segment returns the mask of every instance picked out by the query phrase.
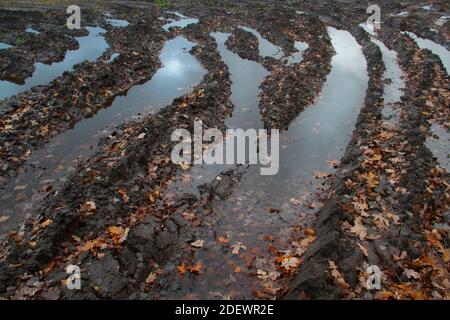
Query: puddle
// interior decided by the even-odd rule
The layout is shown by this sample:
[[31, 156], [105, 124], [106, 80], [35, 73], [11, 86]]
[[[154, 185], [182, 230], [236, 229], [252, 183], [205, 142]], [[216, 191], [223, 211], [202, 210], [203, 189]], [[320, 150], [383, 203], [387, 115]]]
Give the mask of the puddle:
[[6, 49], [14, 47], [13, 46], [3, 42], [0, 42], [0, 50], [2, 49]]
[[400, 102], [403, 95], [405, 87], [404, 74], [397, 61], [397, 52], [390, 50], [380, 41], [372, 37], [371, 41], [379, 47], [382, 53], [382, 58], [386, 69], [383, 75], [384, 82], [385, 80], [383, 98], [384, 96], [384, 107], [382, 111], [382, 114], [385, 121], [393, 126], [397, 126], [399, 124], [400, 116], [400, 112], [396, 107], [396, 103]]
[[169, 31], [172, 27], [184, 28], [191, 24], [195, 24], [199, 22], [199, 20], [195, 18], [189, 18], [177, 12], [167, 12], [173, 14], [180, 18], [180, 20], [177, 20], [167, 19], [170, 22], [162, 26], [165, 31]]
[[[215, 40], [218, 46], [218, 49], [222, 59], [228, 67], [230, 74], [230, 80], [232, 81], [230, 101], [233, 103], [234, 107], [232, 116], [224, 121], [228, 129], [247, 129], [254, 128], [256, 129], [263, 128], [263, 124], [258, 107], [260, 90], [259, 87], [269, 73], [262, 65], [254, 61], [244, 59], [231, 51], [226, 47], [225, 43], [231, 34], [230, 33], [214, 32], [210, 34]], [[203, 164], [194, 166], [189, 174], [195, 178], [190, 188], [190, 192], [197, 193], [197, 187], [202, 184], [212, 181], [220, 172], [234, 167], [234, 165], [207, 165]], [[172, 188], [178, 188], [177, 183]]]
[[375, 26], [376, 25], [365, 22], [364, 23], [360, 23], [359, 26], [364, 29], [367, 33], [373, 36], [377, 35], [376, 34]]
[[114, 61], [114, 60], [120, 56], [120, 53], [116, 53], [116, 52], [112, 54], [110, 58], [107, 62], [110, 63]]
[[417, 45], [421, 48], [424, 49], [428, 49], [433, 53], [437, 55], [441, 60], [443, 65], [447, 72], [448, 74], [450, 71], [450, 51], [445, 48], [445, 47], [430, 40], [421, 38], [411, 32], [403, 32], [401, 33], [406, 34], [416, 41]]
[[409, 15], [410, 14], [406, 11], [402, 11], [402, 12], [396, 14], [392, 14], [392, 16], [404, 17]]
[[438, 124], [432, 123], [431, 130], [432, 136], [428, 136], [426, 140], [426, 145], [433, 154], [437, 159], [440, 166], [445, 169], [450, 174], [450, 134], [446, 128]]
[[446, 21], [450, 19], [450, 16], [443, 16], [439, 18], [439, 19], [434, 23], [439, 26], [443, 26], [446, 22]]
[[259, 51], [261, 56], [264, 57], [271, 57], [278, 60], [284, 57], [284, 54], [282, 48], [274, 44], [261, 36], [261, 34], [256, 30], [252, 28], [243, 26], [239, 26], [241, 29], [250, 33], [251, 33], [258, 38], [259, 44]]
[[295, 41], [294, 47], [297, 51], [288, 57], [287, 62], [288, 65], [299, 63], [303, 60], [303, 52], [309, 48], [309, 44], [304, 42], [299, 41]]
[[36, 30], [31, 27], [28, 27], [26, 30], [26, 32], [31, 33], [38, 35], [42, 33]]
[[[337, 55], [332, 58], [332, 68], [322, 92], [315, 103], [300, 114], [287, 131], [280, 133], [280, 170], [276, 176], [261, 176], [259, 165], [250, 166], [244, 175], [238, 187], [226, 201], [217, 205], [212, 213], [206, 218], [204, 230], [197, 231], [204, 241], [204, 247], [196, 251], [194, 262], [201, 262], [204, 266], [201, 274], [191, 279], [187, 277], [180, 279], [177, 275], [173, 265], [167, 263], [166, 268], [170, 290], [163, 294], [170, 298], [181, 298], [189, 294], [194, 294], [196, 298], [229, 297], [233, 299], [247, 299], [253, 297], [256, 277], [251, 277], [244, 261], [249, 257], [255, 257], [252, 272], [258, 269], [268, 273], [275, 271], [274, 257], [268, 250], [269, 238], [275, 238], [277, 243], [285, 243], [284, 250], [291, 250], [292, 236], [296, 227], [312, 221], [314, 215], [320, 208], [320, 203], [316, 193], [321, 191], [321, 179], [314, 179], [315, 173], [321, 174], [335, 172], [329, 162], [341, 158], [350, 139], [360, 108], [363, 104], [368, 82], [367, 67], [361, 47], [348, 32], [327, 28]], [[237, 60], [219, 44], [225, 40], [215, 35], [224, 60], [229, 67], [233, 80], [233, 70], [240, 72], [247, 69], [247, 61]], [[188, 188], [204, 178], [194, 166], [184, 185]], [[232, 254], [231, 250], [216, 241], [219, 236], [229, 239], [228, 245], [242, 244], [241, 254]], [[241, 97], [233, 92], [235, 90], [247, 91], [237, 85], [231, 88], [238, 105], [245, 105], [249, 103], [240, 99], [254, 98], [254, 94]], [[241, 120], [234, 119], [233, 125], [241, 124]], [[256, 120], [252, 125], [258, 124], [261, 120]], [[266, 73], [261, 69], [260, 77]], [[242, 120], [245, 124], [251, 121]], [[275, 208], [272, 214], [270, 208]]]
[[422, 9], [428, 11], [432, 9], [432, 5], [425, 5], [421, 7]]
[[119, 19], [115, 19], [109, 18], [110, 19], [105, 19], [106, 23], [107, 22], [114, 27], [126, 27], [130, 24], [129, 23], [128, 21]]
[[110, 107], [102, 110], [92, 117], [78, 122], [73, 129], [67, 131], [55, 137], [42, 149], [37, 151], [24, 166], [24, 172], [6, 186], [2, 192], [0, 207], [1, 214], [11, 216], [7, 223], [0, 224], [0, 234], [16, 226], [23, 221], [25, 215], [31, 213], [35, 203], [40, 200], [45, 193], [39, 190], [49, 186], [54, 186], [63, 181], [67, 175], [73, 172], [78, 161], [91, 155], [95, 149], [101, 137], [109, 136], [114, 126], [124, 123], [134, 118], [156, 111], [169, 104], [176, 98], [190, 91], [192, 87], [198, 84], [206, 73], [200, 63], [188, 52], [195, 44], [182, 37], [177, 37], [166, 42], [160, 56], [163, 67], [156, 72], [152, 79], [143, 84], [132, 87], [125, 96], [120, 96], [115, 99]]
[[49, 65], [41, 63], [36, 63], [35, 70], [32, 76], [26, 79], [24, 84], [20, 85], [7, 81], [0, 81], [0, 100], [23, 92], [35, 86], [48, 84], [66, 71], [70, 71], [76, 65], [86, 60], [93, 62], [97, 60], [104, 52], [109, 47], [102, 35], [105, 31], [104, 29], [97, 27], [85, 27], [89, 31], [89, 35], [84, 37], [76, 37], [76, 39], [79, 43], [79, 50], [68, 51], [63, 61], [53, 63]]

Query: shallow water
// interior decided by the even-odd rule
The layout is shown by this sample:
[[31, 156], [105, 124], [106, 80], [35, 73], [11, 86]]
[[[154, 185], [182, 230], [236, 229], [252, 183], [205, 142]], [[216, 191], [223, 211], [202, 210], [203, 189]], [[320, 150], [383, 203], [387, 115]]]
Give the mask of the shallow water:
[[158, 110], [169, 104], [176, 98], [190, 91], [192, 87], [198, 84], [206, 73], [200, 63], [188, 52], [195, 44], [182, 37], [177, 37], [166, 42], [160, 56], [162, 66], [150, 80], [143, 84], [132, 87], [125, 96], [117, 96], [111, 106], [101, 110], [91, 118], [85, 119], [77, 123], [74, 128], [55, 137], [42, 149], [38, 150], [30, 159], [25, 166], [24, 172], [6, 186], [0, 197], [0, 213], [11, 217], [6, 223], [0, 224], [0, 234], [22, 222], [26, 214], [32, 212], [33, 206], [33, 200], [38, 202], [45, 193], [38, 191], [45, 186], [56, 186], [59, 182], [64, 181], [68, 174], [74, 172], [76, 164], [93, 153], [101, 137], [107, 137], [115, 126], [136, 118]]
[[40, 32], [36, 30], [31, 27], [28, 27], [26, 30], [26, 32], [30, 33], [37, 34], [37, 35], [41, 33]]
[[[201, 250], [197, 250], [193, 260], [201, 262], [204, 266], [201, 274], [192, 279], [186, 277], [181, 279], [172, 271], [173, 265], [168, 264], [166, 268], [169, 273], [170, 292], [165, 294], [170, 298], [181, 298], [191, 293], [197, 298], [227, 297], [245, 299], [252, 298], [257, 278], [249, 276], [248, 272], [258, 269], [268, 273], [274, 270], [273, 258], [268, 247], [270, 242], [264, 236], [275, 238], [275, 242], [286, 243], [285, 250], [292, 249], [288, 242], [295, 227], [309, 222], [320, 208], [316, 194], [320, 189], [321, 180], [314, 179], [316, 171], [330, 173], [335, 171], [328, 162], [342, 157], [346, 146], [350, 139], [360, 108], [363, 104], [368, 82], [367, 65], [361, 48], [349, 32], [328, 28], [336, 54], [332, 60], [332, 70], [328, 77], [322, 93], [315, 103], [300, 114], [287, 131], [280, 134], [280, 172], [274, 176], [260, 176], [259, 165], [250, 166], [236, 189], [227, 201], [217, 205], [203, 224], [208, 225], [203, 232], [199, 231], [205, 244]], [[242, 255], [234, 255], [216, 240], [219, 235], [229, 239], [229, 245], [243, 243]], [[256, 254], [254, 269], [247, 271], [245, 264], [245, 255]], [[224, 59], [231, 71], [235, 68], [219, 46], [224, 39], [218, 39], [219, 47]], [[186, 184], [195, 184], [199, 176], [195, 176], [195, 165]], [[271, 213], [269, 208], [276, 208], [277, 213]], [[241, 268], [242, 272], [235, 273], [236, 267]]]
[[2, 49], [6, 49], [14, 47], [13, 46], [3, 42], [0, 42], [0, 50]]
[[105, 19], [106, 23], [107, 22], [114, 27], [127, 27], [129, 24], [129, 22], [125, 20], [117, 19], [109, 18], [111, 19]]
[[450, 71], [450, 51], [448, 50], [443, 46], [428, 39], [424, 39], [419, 37], [413, 33], [411, 32], [404, 32], [402, 33], [406, 34], [416, 41], [417, 44], [420, 48], [425, 49], [429, 49], [430, 51], [438, 56], [442, 62], [443, 65], [447, 72], [448, 74]]
[[450, 19], [450, 16], [444, 16], [440, 17], [436, 22], [435, 21], [436, 25], [442, 26], [444, 25], [446, 21]]
[[368, 33], [373, 36], [377, 35], [376, 34], [375, 26], [372, 24], [364, 22], [365, 23], [360, 23], [359, 26], [365, 30]]
[[284, 57], [284, 54], [282, 48], [274, 44], [268, 40], [263, 37], [262, 36], [258, 31], [252, 28], [243, 26], [239, 26], [241, 29], [250, 33], [251, 33], [257, 37], [259, 42], [259, 51], [261, 56], [264, 57], [271, 57], [275, 59], [280, 59]]
[[443, 168], [450, 174], [450, 134], [446, 128], [438, 124], [432, 123], [431, 130], [432, 136], [428, 136], [426, 140], [426, 145], [433, 154], [433, 156], [437, 158], [439, 165]]
[[405, 87], [404, 74], [397, 61], [397, 54], [394, 50], [389, 50], [382, 42], [376, 39], [372, 38], [372, 42], [378, 45], [382, 53], [382, 58], [386, 69], [383, 75], [383, 79], [385, 82], [383, 95], [384, 101], [384, 107], [382, 110], [382, 115], [387, 122], [394, 126], [398, 125], [400, 118], [400, 111], [396, 108], [395, 104], [401, 101], [401, 97], [403, 96]]
[[[227, 48], [225, 44], [231, 33], [214, 32], [210, 34], [215, 40], [218, 46], [218, 49], [222, 59], [228, 67], [230, 74], [230, 80], [232, 80], [230, 101], [233, 103], [234, 107], [232, 116], [224, 121], [228, 129], [248, 129], [253, 128], [258, 129], [264, 127], [258, 107], [259, 103], [260, 85], [269, 74], [267, 70], [262, 65], [257, 62], [241, 58], [241, 57]], [[234, 167], [234, 165], [209, 165], [204, 164], [194, 166], [191, 170], [190, 176], [195, 177], [191, 187], [191, 192], [197, 193], [197, 187], [203, 183], [212, 181], [221, 171]], [[176, 184], [174, 188], [179, 187]]]
[[393, 16], [404, 17], [409, 15], [409, 12], [405, 11], [401, 11], [403, 12], [400, 12], [396, 14], [392, 14]]
[[89, 61], [93, 62], [101, 56], [109, 46], [102, 35], [105, 31], [104, 29], [97, 27], [85, 27], [89, 31], [89, 35], [84, 37], [76, 37], [76, 39], [79, 43], [79, 50], [68, 51], [63, 61], [53, 63], [49, 65], [41, 63], [36, 63], [34, 72], [32, 76], [26, 79], [24, 84], [18, 84], [7, 81], [0, 81], [0, 99], [4, 99], [28, 90], [35, 86], [48, 84], [66, 71], [72, 70], [75, 65], [85, 61]]
[[173, 27], [184, 28], [191, 24], [195, 24], [199, 22], [199, 20], [195, 18], [190, 18], [183, 15], [177, 12], [167, 12], [177, 16], [181, 19], [177, 20], [173, 20], [169, 19], [170, 22], [162, 26], [165, 31], [169, 31], [169, 29]]
[[114, 61], [114, 60], [120, 56], [120, 53], [114, 52], [116, 53], [113, 53], [108, 61], [110, 63]]
[[309, 44], [305, 42], [297, 41], [295, 41], [294, 46], [294, 47], [296, 50], [296, 52], [289, 56], [287, 60], [287, 64], [290, 65], [294, 64], [299, 63], [303, 60], [303, 53], [309, 48]]

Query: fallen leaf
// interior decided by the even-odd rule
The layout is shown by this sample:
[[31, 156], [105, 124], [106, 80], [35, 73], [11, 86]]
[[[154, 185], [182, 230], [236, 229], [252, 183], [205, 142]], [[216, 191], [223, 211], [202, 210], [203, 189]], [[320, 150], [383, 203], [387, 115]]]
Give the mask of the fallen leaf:
[[308, 236], [315, 236], [315, 231], [314, 229], [310, 227], [306, 227], [304, 230], [305, 234]]
[[150, 284], [154, 283], [156, 281], [157, 277], [156, 273], [155, 272], [151, 272], [147, 277], [145, 281], [145, 283]]
[[317, 171], [314, 172], [314, 177], [317, 179], [319, 179], [327, 177], [329, 174], [325, 172]]
[[331, 271], [331, 274], [334, 279], [335, 283], [342, 287], [342, 288], [347, 289], [349, 288], [349, 286], [339, 271], [334, 261], [330, 260], [328, 260]]
[[244, 250], [246, 249], [246, 245], [245, 247], [241, 242], [238, 242], [236, 243], [230, 247], [233, 248], [232, 253], [232, 254], [236, 254], [237, 255], [241, 249]]
[[287, 270], [287, 271], [291, 271], [291, 269], [295, 269], [300, 265], [301, 261], [299, 258], [293, 257], [288, 257], [281, 262], [281, 266]]
[[414, 278], [415, 279], [421, 279], [421, 277], [419, 273], [413, 270], [409, 269], [404, 269], [404, 273], [408, 279]]
[[40, 224], [41, 229], [42, 228], [45, 228], [49, 225], [53, 223], [53, 220], [49, 219], [46, 220]]
[[127, 189], [123, 188], [120, 188], [118, 191], [118, 192], [121, 196], [123, 200], [124, 203], [128, 203], [129, 201], [129, 196], [127, 194]]
[[193, 242], [192, 241], [191, 246], [198, 248], [199, 248], [203, 247], [204, 243], [204, 240], [197, 240]]
[[366, 257], [368, 257], [368, 251], [362, 244], [358, 243], [357, 244], [358, 246]]
[[184, 170], [186, 170], [190, 168], [190, 165], [188, 163], [182, 162], [180, 165], [180, 167]]
[[80, 212], [86, 214], [91, 214], [96, 211], [96, 205], [94, 201], [90, 200], [88, 201], [87, 201], [83, 204], [80, 207]]
[[366, 238], [367, 234], [367, 228], [362, 225], [362, 218], [360, 217], [356, 217], [355, 220], [355, 225], [350, 228], [350, 232], [354, 233], [356, 235], [361, 239], [359, 240], [363, 240]]
[[201, 269], [202, 269], [202, 265], [201, 263], [197, 263], [197, 264], [188, 268], [188, 270], [192, 273], [196, 274], [200, 273]]
[[220, 236], [216, 239], [221, 243], [229, 243], [230, 241], [230, 240], [222, 236]]
[[376, 293], [375, 292], [374, 299], [377, 300], [386, 300], [393, 297], [395, 295], [391, 292], [387, 291], [380, 291]]
[[184, 276], [185, 272], [186, 274], [187, 269], [186, 265], [184, 263], [182, 264], [178, 266], [177, 265], [177, 270], [180, 276]]

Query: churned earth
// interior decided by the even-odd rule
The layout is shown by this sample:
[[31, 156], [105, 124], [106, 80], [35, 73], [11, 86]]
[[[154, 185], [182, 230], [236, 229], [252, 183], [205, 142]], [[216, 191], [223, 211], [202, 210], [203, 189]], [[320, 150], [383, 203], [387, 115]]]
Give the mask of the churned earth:
[[[0, 297], [8, 299], [450, 299], [450, 290], [449, 79], [449, 4], [445, 1], [381, 1], [381, 30], [366, 24], [368, 1], [227, 1], [107, 2], [82, 2], [82, 30], [68, 30], [65, 26], [67, 4], [62, 1], [3, 3], [0, 12], [0, 232]], [[260, 176], [261, 165], [177, 165], [171, 161], [173, 131], [180, 128], [194, 133], [194, 121], [201, 121], [204, 129], [280, 129], [280, 168], [275, 176]], [[80, 266], [82, 290], [68, 290], [66, 267], [71, 264]], [[381, 270], [380, 288], [368, 289], [369, 265]]]

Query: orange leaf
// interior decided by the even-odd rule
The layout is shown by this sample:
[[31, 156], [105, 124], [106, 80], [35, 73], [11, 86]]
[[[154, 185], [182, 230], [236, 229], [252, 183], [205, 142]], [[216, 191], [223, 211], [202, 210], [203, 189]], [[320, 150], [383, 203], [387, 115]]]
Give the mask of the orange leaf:
[[220, 236], [216, 239], [221, 243], [229, 243], [230, 241], [230, 240], [222, 236]]

